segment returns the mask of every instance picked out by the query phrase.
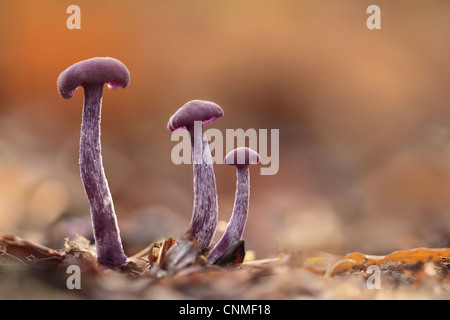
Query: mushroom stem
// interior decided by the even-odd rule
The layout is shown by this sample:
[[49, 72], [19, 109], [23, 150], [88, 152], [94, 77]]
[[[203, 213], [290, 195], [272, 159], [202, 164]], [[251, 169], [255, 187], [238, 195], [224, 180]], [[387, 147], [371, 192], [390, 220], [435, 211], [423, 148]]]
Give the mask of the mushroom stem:
[[207, 248], [211, 243], [215, 233], [218, 221], [218, 203], [215, 178], [209, 146], [204, 134], [204, 130], [201, 121], [196, 121], [194, 125], [190, 125], [185, 128], [190, 132], [192, 147], [194, 196], [192, 217], [190, 226], [193, 237], [199, 240], [201, 250]]
[[186, 129], [190, 133], [192, 152], [194, 184], [194, 201], [190, 228], [190, 232], [194, 238], [198, 241], [202, 250], [208, 248], [211, 243], [214, 236], [218, 221], [218, 204], [215, 179], [211, 154], [207, 140], [204, 134], [203, 126], [216, 120], [223, 116], [223, 110], [216, 104], [209, 101], [195, 100], [191, 100], [178, 109], [170, 118], [167, 127], [171, 131], [179, 129]]
[[101, 110], [103, 87], [103, 83], [93, 83], [84, 86], [84, 100], [80, 142], [80, 156], [79, 161], [81, 177], [87, 197], [89, 201], [97, 253], [98, 258], [100, 263], [104, 265], [118, 268], [128, 260], [123, 250], [113, 202], [105, 175], [102, 161], [100, 135]]
[[250, 193], [250, 183], [249, 166], [237, 167], [237, 177], [235, 199], [233, 211], [229, 222], [224, 233], [207, 258], [208, 263], [214, 263], [232, 244], [241, 239], [244, 232], [245, 227], [248, 214], [249, 199]]

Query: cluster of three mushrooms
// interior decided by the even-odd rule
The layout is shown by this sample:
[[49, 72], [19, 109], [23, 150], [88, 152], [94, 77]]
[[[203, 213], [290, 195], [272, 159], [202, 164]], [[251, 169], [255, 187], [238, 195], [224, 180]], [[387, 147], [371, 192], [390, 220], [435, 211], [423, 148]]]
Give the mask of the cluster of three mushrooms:
[[[58, 79], [59, 94], [66, 99], [71, 98], [79, 86], [84, 87], [84, 99], [80, 143], [80, 154], [79, 161], [81, 177], [89, 203], [98, 260], [100, 264], [113, 268], [119, 268], [125, 265], [128, 259], [124, 252], [121, 240], [112, 198], [105, 175], [102, 162], [100, 136], [101, 111], [103, 87], [105, 83], [112, 89], [125, 88], [129, 82], [129, 72], [121, 62], [112, 58], [93, 58], [76, 63], [61, 73]], [[168, 125], [169, 131], [185, 127], [191, 135], [194, 165], [194, 205], [190, 228], [193, 235], [199, 242], [202, 249], [209, 247], [216, 230], [218, 218], [218, 207], [216, 187], [210, 152], [207, 141], [204, 137], [203, 125], [223, 116], [222, 108], [211, 102], [194, 100], [181, 107], [171, 118]], [[249, 190], [248, 164], [258, 163], [258, 155], [250, 149], [242, 148], [232, 151], [225, 159], [225, 163], [237, 165], [237, 186], [235, 204], [231, 219], [222, 237], [208, 257], [208, 262], [213, 262], [235, 242], [242, 236], [247, 215]], [[195, 121], [201, 122], [201, 130], [195, 130]]]

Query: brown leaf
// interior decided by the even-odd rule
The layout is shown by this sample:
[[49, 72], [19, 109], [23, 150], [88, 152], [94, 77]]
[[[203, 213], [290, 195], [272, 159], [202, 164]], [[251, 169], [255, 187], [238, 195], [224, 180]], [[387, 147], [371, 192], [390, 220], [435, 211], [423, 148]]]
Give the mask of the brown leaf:
[[161, 270], [167, 271], [169, 274], [173, 274], [178, 271], [192, 264], [196, 261], [198, 254], [198, 249], [196, 245], [192, 241], [186, 240], [178, 240], [176, 244], [169, 249], [165, 255], [164, 259], [161, 261], [160, 266]]
[[367, 255], [357, 252], [350, 253], [343, 258], [346, 259], [353, 259], [355, 263], [346, 262], [341, 264], [335, 269], [333, 273], [337, 273], [346, 271], [350, 271], [353, 266], [357, 266], [362, 264], [367, 265], [372, 265], [374, 264], [379, 265], [388, 261], [394, 261], [412, 264], [429, 262], [439, 263], [443, 262], [446, 258], [450, 257], [450, 248], [442, 248], [438, 249], [430, 248], [414, 248], [414, 249], [395, 251], [385, 256], [371, 255]]
[[244, 261], [245, 255], [245, 242], [244, 240], [241, 240], [237, 241], [226, 250], [214, 263], [215, 265], [222, 266], [228, 266], [242, 263]]

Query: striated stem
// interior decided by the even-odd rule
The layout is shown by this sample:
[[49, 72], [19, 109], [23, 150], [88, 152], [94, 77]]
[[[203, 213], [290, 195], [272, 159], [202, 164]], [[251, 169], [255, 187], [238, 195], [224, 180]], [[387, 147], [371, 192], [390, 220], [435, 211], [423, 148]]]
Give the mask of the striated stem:
[[210, 245], [215, 234], [218, 221], [218, 203], [215, 178], [213, 168], [211, 155], [208, 143], [204, 135], [204, 131], [200, 121], [195, 125], [186, 127], [190, 134], [192, 145], [194, 198], [193, 208], [193, 212], [191, 220], [191, 231], [194, 238], [199, 240], [201, 249], [205, 249]]
[[250, 189], [250, 179], [248, 166], [237, 167], [237, 178], [234, 208], [229, 222], [224, 233], [209, 255], [207, 259], [209, 263], [214, 263], [232, 244], [241, 239], [245, 228], [248, 212]]
[[127, 260], [122, 245], [112, 199], [105, 175], [102, 162], [100, 136], [101, 108], [102, 101], [103, 83], [99, 84], [90, 84], [84, 86], [85, 93], [83, 109], [83, 115], [81, 128], [80, 149], [80, 156], [79, 161], [81, 177], [87, 197], [89, 201], [98, 259], [101, 264], [117, 268], [123, 265]]

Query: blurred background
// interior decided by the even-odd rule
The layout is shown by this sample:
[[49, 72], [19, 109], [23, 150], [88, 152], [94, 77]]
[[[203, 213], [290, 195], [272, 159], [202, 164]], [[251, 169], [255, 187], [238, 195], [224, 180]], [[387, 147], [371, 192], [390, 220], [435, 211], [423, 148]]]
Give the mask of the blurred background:
[[[126, 253], [132, 255], [154, 241], [183, 233], [188, 227], [192, 209], [192, 166], [172, 164], [170, 151], [176, 145], [166, 127], [169, 117], [186, 102], [193, 99], [213, 100], [224, 109], [225, 116], [209, 126], [225, 133], [226, 129], [280, 129], [280, 171], [275, 175], [260, 175], [258, 166], [251, 168], [250, 212], [244, 237], [247, 249], [253, 250], [256, 258], [269, 258], [288, 251], [322, 250], [338, 254], [359, 251], [369, 254], [385, 254], [391, 251], [416, 247], [445, 247], [450, 243], [450, 114], [449, 110], [450, 50], [450, 1], [305, 1], [294, 0], [222, 1], [61, 1], [1, 0], [0, 7], [0, 230], [56, 248], [63, 248], [64, 238], [79, 234], [92, 238], [88, 203], [79, 177], [78, 154], [83, 93], [80, 88], [70, 100], [60, 98], [56, 85], [58, 75], [75, 62], [97, 56], [110, 56], [120, 60], [130, 69], [131, 83], [125, 90], [104, 90], [102, 117], [102, 142], [104, 166], [113, 197]], [[233, 207], [235, 187], [234, 167], [215, 165], [221, 220], [228, 221]], [[372, 3], [381, 7], [381, 30], [368, 30], [366, 9]], [[81, 30], [68, 30], [66, 8], [73, 3], [81, 8]]]

